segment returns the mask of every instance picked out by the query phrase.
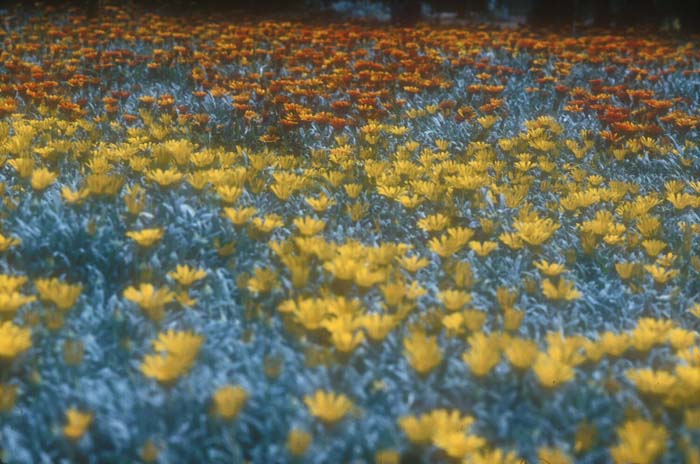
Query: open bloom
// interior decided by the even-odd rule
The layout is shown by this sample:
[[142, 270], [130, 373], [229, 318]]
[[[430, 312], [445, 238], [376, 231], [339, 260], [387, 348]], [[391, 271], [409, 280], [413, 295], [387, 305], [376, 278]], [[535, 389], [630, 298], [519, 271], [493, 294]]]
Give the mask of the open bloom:
[[304, 401], [312, 415], [320, 419], [328, 424], [334, 424], [343, 418], [352, 408], [353, 404], [349, 398], [342, 394], [337, 394], [330, 391], [317, 390], [314, 394], [305, 396]]
[[196, 269], [186, 265], [178, 265], [175, 271], [169, 273], [168, 275], [178, 282], [181, 286], [187, 287], [191, 285], [195, 282], [200, 280], [207, 276], [207, 272], [202, 269]]
[[153, 343], [155, 350], [160, 353], [145, 356], [141, 366], [141, 372], [146, 376], [154, 379], [165, 386], [169, 386], [188, 372], [194, 363], [204, 340], [202, 336], [189, 332], [179, 332], [171, 330], [160, 334]]
[[57, 177], [57, 174], [52, 172], [45, 168], [40, 168], [33, 171], [31, 177], [31, 184], [34, 189], [38, 191], [42, 191], [54, 183]]
[[153, 228], [149, 229], [145, 229], [138, 231], [129, 231], [126, 235], [130, 238], [134, 240], [138, 244], [143, 247], [149, 247], [160, 241], [163, 236], [163, 229], [159, 228]]
[[62, 282], [56, 278], [51, 279], [37, 279], [34, 283], [39, 293], [42, 300], [53, 302], [60, 310], [68, 310], [74, 305], [82, 290], [82, 286], [79, 284], [74, 285]]
[[160, 288], [156, 289], [152, 284], [140, 284], [138, 288], [132, 287], [128, 287], [123, 294], [125, 298], [135, 303], [147, 314], [149, 318], [156, 322], [161, 320], [165, 315], [164, 309], [165, 305], [173, 301], [176, 295], [166, 288]]

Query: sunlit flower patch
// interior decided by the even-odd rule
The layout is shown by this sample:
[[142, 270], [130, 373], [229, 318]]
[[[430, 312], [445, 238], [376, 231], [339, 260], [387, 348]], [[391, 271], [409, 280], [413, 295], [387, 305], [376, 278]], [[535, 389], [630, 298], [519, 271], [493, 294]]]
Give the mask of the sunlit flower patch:
[[324, 25], [161, 14], [108, 4], [99, 21], [88, 22], [77, 10], [32, 7], [3, 18], [0, 87], [0, 456], [6, 462], [426, 462], [435, 463], [700, 462], [700, 123], [698, 91], [700, 50], [696, 42], [666, 37], [584, 33], [578, 36], [479, 27], [455, 29], [422, 25], [410, 29], [357, 24]]

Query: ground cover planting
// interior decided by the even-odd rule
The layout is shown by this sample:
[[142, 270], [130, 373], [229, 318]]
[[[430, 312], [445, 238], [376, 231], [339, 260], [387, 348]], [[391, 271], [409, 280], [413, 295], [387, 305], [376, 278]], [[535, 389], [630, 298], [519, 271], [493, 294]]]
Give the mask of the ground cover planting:
[[500, 29], [489, 25], [404, 27], [161, 13], [112, 2], [94, 21], [69, 8], [33, 7], [7, 11], [0, 34], [0, 446], [5, 462], [293, 462], [570, 463], [700, 463], [700, 148], [700, 50], [696, 39], [634, 31]]

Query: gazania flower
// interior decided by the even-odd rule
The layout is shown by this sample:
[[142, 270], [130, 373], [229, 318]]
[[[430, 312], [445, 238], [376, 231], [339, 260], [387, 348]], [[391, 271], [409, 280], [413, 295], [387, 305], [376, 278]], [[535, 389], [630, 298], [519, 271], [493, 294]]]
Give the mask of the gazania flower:
[[573, 282], [568, 281], [562, 278], [558, 281], [557, 285], [553, 284], [549, 279], [544, 279], [542, 282], [542, 289], [543, 293], [547, 298], [552, 300], [571, 301], [581, 298], [582, 294], [574, 288]]
[[559, 263], [552, 263], [545, 260], [541, 260], [532, 264], [548, 277], [556, 277], [562, 273], [566, 271], [565, 266]]
[[405, 354], [410, 365], [420, 374], [424, 375], [428, 373], [441, 363], [443, 358], [443, 353], [435, 337], [426, 336], [424, 332], [416, 330], [410, 333], [408, 337], [404, 338], [404, 343]]
[[155, 321], [159, 321], [165, 316], [164, 309], [165, 305], [173, 301], [175, 297], [174, 293], [166, 288], [162, 288], [156, 289], [153, 285], [141, 283], [138, 288], [130, 287], [124, 290], [124, 297], [129, 300], [137, 304], [141, 309], [145, 311], [149, 318]]
[[204, 339], [202, 336], [189, 332], [178, 332], [172, 330], [159, 334], [158, 338], [153, 341], [154, 349], [160, 353], [145, 356], [141, 366], [141, 372], [146, 376], [154, 379], [165, 386], [169, 386], [188, 372], [194, 363]]
[[32, 346], [31, 335], [31, 331], [17, 326], [12, 321], [5, 321], [0, 326], [0, 359], [12, 360], [21, 353], [28, 350]]
[[0, 295], [0, 316], [4, 318], [12, 318], [19, 308], [37, 299], [33, 296], [27, 296], [17, 292], [2, 292]]
[[317, 390], [313, 395], [308, 395], [304, 397], [304, 402], [313, 416], [319, 418], [324, 422], [331, 425], [339, 421], [353, 408], [353, 404], [348, 397], [342, 394], [337, 394], [330, 391]]
[[51, 279], [36, 279], [34, 283], [39, 293], [42, 300], [52, 302], [60, 309], [64, 311], [68, 310], [74, 305], [82, 290], [82, 285], [78, 284], [74, 285], [62, 282], [56, 278]]
[[18, 389], [16, 385], [0, 384], [0, 413], [8, 412], [14, 408], [17, 396], [17, 391]]
[[287, 436], [286, 447], [292, 456], [299, 457], [305, 454], [312, 440], [311, 435], [306, 431], [296, 428], [292, 428]]
[[176, 270], [167, 274], [181, 285], [185, 287], [188, 287], [194, 283], [206, 277], [207, 273], [204, 269], [196, 269], [191, 267], [187, 265], [177, 265]]
[[243, 225], [245, 223], [255, 215], [257, 211], [254, 207], [236, 208], [226, 207], [223, 211], [223, 216], [230, 220], [234, 225], [239, 226]]
[[228, 420], [235, 418], [243, 407], [248, 397], [247, 391], [242, 386], [235, 386], [227, 385], [220, 388], [213, 394], [212, 401], [212, 415]]
[[562, 384], [570, 381], [574, 378], [575, 372], [572, 367], [546, 354], [540, 353], [537, 358], [532, 368], [536, 375], [541, 385], [548, 388], [555, 388]]
[[619, 439], [619, 443], [611, 449], [610, 453], [615, 463], [618, 464], [632, 462], [644, 464], [652, 464], [666, 450], [668, 435], [667, 431], [663, 426], [654, 424], [642, 419], [636, 419], [627, 421], [617, 429]]
[[325, 227], [325, 222], [320, 220], [315, 219], [309, 216], [301, 218], [296, 218], [293, 222], [302, 235], [307, 236], [312, 236], [317, 234], [321, 232]]
[[139, 231], [130, 231], [126, 233], [127, 236], [137, 242], [141, 246], [147, 248], [153, 245], [159, 241], [163, 236], [164, 232], [162, 228], [153, 228], [149, 229], [143, 229]]
[[82, 412], [76, 409], [70, 408], [66, 413], [66, 420], [67, 422], [63, 429], [63, 432], [66, 437], [74, 441], [79, 440], [85, 433], [93, 421], [93, 414], [89, 412]]
[[174, 168], [167, 169], [169, 170], [155, 169], [146, 171], [146, 177], [150, 180], [155, 182], [161, 186], [166, 187], [170, 186], [182, 180], [184, 176], [181, 172]]
[[34, 189], [38, 191], [42, 191], [55, 182], [57, 174], [52, 172], [45, 168], [41, 168], [33, 170], [31, 177], [31, 184]]
[[0, 232], [0, 252], [2, 252], [6, 251], [10, 248], [18, 245], [21, 244], [21, 240], [17, 238], [11, 237], [6, 237], [2, 234]]

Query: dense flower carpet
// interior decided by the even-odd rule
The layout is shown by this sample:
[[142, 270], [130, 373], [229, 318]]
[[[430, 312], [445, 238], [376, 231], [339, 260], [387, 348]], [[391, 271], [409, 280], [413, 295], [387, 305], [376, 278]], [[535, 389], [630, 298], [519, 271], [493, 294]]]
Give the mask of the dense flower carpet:
[[79, 10], [23, 7], [2, 14], [0, 61], [0, 458], [9, 463], [104, 462], [516, 463], [700, 463], [700, 116], [700, 51], [697, 39], [629, 31], [548, 32], [487, 26], [449, 27], [422, 24], [410, 27], [242, 19], [199, 14], [166, 14], [109, 3], [97, 19], [88, 21]]

